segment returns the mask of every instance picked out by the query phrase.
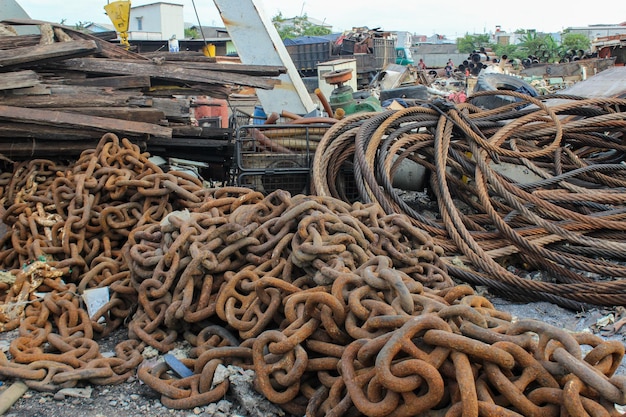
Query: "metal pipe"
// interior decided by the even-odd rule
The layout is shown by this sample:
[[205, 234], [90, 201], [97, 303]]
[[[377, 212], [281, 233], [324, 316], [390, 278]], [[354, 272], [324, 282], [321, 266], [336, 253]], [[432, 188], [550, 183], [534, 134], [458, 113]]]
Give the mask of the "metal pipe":
[[325, 112], [326, 112], [329, 117], [332, 117], [334, 113], [327, 99], [321, 90], [322, 89], [316, 88], [315, 93], [323, 107]]

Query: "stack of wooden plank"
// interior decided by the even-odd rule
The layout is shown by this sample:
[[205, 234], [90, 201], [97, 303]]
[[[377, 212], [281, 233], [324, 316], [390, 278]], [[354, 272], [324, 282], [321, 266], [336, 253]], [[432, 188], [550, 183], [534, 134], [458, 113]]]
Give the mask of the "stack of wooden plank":
[[[220, 64], [213, 59], [193, 53], [139, 55], [99, 37], [81, 32], [65, 26], [30, 20], [4, 20], [0, 25], [5, 29], [0, 36], [0, 154], [9, 159], [18, 159], [77, 155], [85, 149], [93, 147], [105, 132], [112, 132], [133, 141], [146, 149], [150, 140], [175, 142], [178, 137], [211, 137], [206, 128], [195, 126], [191, 106], [198, 97], [227, 98], [233, 89], [242, 86], [271, 90], [279, 81], [275, 77], [285, 72], [284, 67], [253, 66], [237, 64]], [[39, 26], [41, 35], [10, 35], [12, 26], [26, 24]], [[224, 132], [212, 132], [219, 138], [224, 138]]]

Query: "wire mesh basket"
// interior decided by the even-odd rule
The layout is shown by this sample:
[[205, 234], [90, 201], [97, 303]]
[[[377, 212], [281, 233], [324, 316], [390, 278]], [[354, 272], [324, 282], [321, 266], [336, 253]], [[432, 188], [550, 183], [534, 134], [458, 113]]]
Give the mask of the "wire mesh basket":
[[239, 127], [244, 126], [251, 124], [252, 115], [238, 108], [234, 108], [232, 116], [232, 127], [237, 130]]
[[238, 178], [238, 186], [245, 187], [258, 191], [266, 195], [277, 190], [281, 190], [288, 191], [291, 195], [304, 194], [308, 194], [310, 190], [310, 170], [303, 170], [301, 171], [279, 172], [245, 173], [241, 173]]
[[237, 135], [238, 163], [241, 170], [275, 168], [277, 161], [283, 161], [286, 167], [309, 168], [311, 163], [317, 144], [328, 129], [327, 125], [254, 125], [238, 128]]
[[236, 160], [238, 172], [238, 185], [253, 188], [268, 193], [277, 189], [284, 189], [293, 193], [308, 191], [310, 178], [310, 171], [316, 147], [319, 142], [328, 129], [329, 125], [316, 125], [279, 124], [275, 125], [250, 125], [238, 127], [236, 138]]

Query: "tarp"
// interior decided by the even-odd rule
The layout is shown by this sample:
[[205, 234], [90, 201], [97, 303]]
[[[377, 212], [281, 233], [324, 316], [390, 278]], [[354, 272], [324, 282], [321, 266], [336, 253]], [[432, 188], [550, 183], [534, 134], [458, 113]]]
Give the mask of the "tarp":
[[303, 36], [296, 38], [287, 38], [283, 40], [284, 45], [310, 44], [327, 42], [336, 40], [340, 35], [339, 33], [335, 34], [331, 34], [324, 36]]

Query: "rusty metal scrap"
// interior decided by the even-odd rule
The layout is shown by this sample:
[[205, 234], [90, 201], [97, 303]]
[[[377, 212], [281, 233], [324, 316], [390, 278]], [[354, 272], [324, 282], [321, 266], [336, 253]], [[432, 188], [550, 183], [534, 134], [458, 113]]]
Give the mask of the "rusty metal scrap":
[[[624, 162], [625, 100], [609, 98], [587, 99], [569, 96], [545, 96], [541, 100], [513, 91], [478, 92], [463, 104], [435, 102], [402, 110], [351, 116], [334, 125], [319, 142], [313, 168], [314, 188], [316, 195], [340, 197], [342, 171], [352, 167], [360, 201], [378, 202], [386, 213], [403, 213], [411, 218], [412, 223], [431, 234], [437, 244], [445, 249], [449, 273], [465, 282], [488, 286], [494, 292], [524, 301], [543, 299], [575, 310], [590, 305], [626, 305], [624, 254], [624, 193], [626, 166]], [[399, 165], [405, 158], [423, 166], [429, 174], [431, 197], [438, 207], [438, 213], [428, 217], [390, 185]], [[473, 97], [512, 95], [516, 102], [487, 112], [472, 105]], [[523, 271], [541, 271], [545, 279], [530, 279], [523, 276]]]
[[[14, 284], [4, 290], [2, 301], [8, 306], [27, 298], [19, 319], [3, 317], [5, 329], [20, 329], [7, 354], [0, 353], [0, 376], [21, 379], [34, 390], [55, 391], [82, 383], [111, 384], [123, 382], [135, 374], [158, 394], [165, 407], [187, 409], [221, 400], [229, 388], [228, 379], [215, 380], [219, 366], [234, 365], [255, 371], [255, 389], [289, 413], [313, 417], [322, 415], [411, 416], [437, 409], [447, 415], [556, 415], [615, 415], [614, 404], [626, 404], [624, 379], [614, 374], [623, 357], [624, 346], [590, 334], [574, 335], [535, 320], [514, 320], [466, 285], [455, 285], [448, 274], [444, 248], [403, 214], [386, 214], [378, 204], [350, 203], [331, 197], [295, 195], [280, 190], [265, 196], [252, 190], [233, 187], [209, 189], [183, 173], [164, 173], [131, 143], [107, 133], [96, 149], [84, 152], [75, 164], [65, 167], [44, 160], [17, 165], [14, 173], [0, 175], [1, 195], [6, 211], [2, 220], [12, 228], [2, 240], [1, 265], [18, 276]], [[167, 362], [145, 363], [142, 354], [149, 346], [165, 354], [183, 340], [193, 347], [182, 363], [192, 375], [173, 375]], [[104, 356], [96, 340], [126, 324], [129, 338], [117, 345], [114, 357]], [[92, 288], [108, 288], [111, 299], [90, 317], [80, 296]]]

